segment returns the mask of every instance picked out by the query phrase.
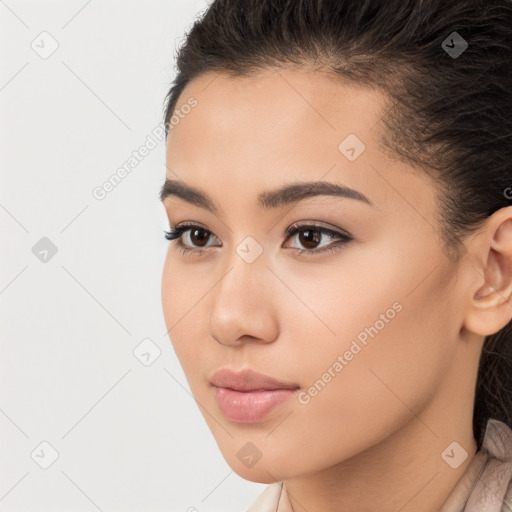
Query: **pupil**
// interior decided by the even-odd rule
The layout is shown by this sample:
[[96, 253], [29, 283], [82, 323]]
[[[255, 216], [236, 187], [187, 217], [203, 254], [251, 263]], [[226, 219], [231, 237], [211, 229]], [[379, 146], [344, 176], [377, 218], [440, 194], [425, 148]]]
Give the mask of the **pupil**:
[[[205, 230], [201, 228], [200, 229], [196, 229], [191, 232], [191, 238], [194, 239], [196, 235], [196, 233], [201, 232], [203, 235], [203, 237], [200, 236], [197, 238], [201, 239], [202, 237], [203, 241], [207, 241], [207, 234]], [[201, 246], [201, 243], [198, 244], [193, 240], [194, 245], [198, 245]]]
[[[300, 238], [307, 238], [305, 242], [301, 239], [301, 243], [307, 248], [311, 248], [309, 244], [313, 243], [313, 249], [315, 245], [315, 244], [319, 243], [319, 236], [318, 238], [319, 233], [317, 231], [311, 230], [305, 230], [301, 232]], [[303, 237], [302, 234], [306, 236]], [[313, 236], [316, 234], [318, 236]]]

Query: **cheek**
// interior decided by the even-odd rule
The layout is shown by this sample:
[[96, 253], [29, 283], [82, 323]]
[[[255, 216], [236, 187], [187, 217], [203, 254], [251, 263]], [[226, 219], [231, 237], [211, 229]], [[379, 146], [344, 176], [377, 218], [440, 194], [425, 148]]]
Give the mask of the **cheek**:
[[[171, 327], [187, 321], [193, 315], [205, 295], [214, 283], [211, 277], [211, 272], [198, 265], [183, 263], [176, 254], [176, 249], [169, 248], [163, 267], [161, 285], [161, 293], [162, 307], [168, 330]], [[173, 329], [170, 334], [175, 330]]]
[[[444, 362], [436, 341], [432, 340], [427, 325], [418, 326], [414, 320], [414, 313], [405, 308], [374, 337], [369, 338], [366, 345], [359, 344], [360, 349], [354, 350], [351, 361], [346, 356], [341, 366], [333, 367], [338, 355], [343, 355], [350, 344], [350, 340], [342, 341], [341, 350], [332, 350], [328, 357], [322, 357], [321, 364], [312, 364], [309, 369], [310, 385], [306, 397], [310, 402], [297, 407], [294, 421], [302, 427], [295, 436], [294, 443], [305, 443], [313, 435], [319, 459], [310, 461], [320, 467], [327, 462], [322, 458], [325, 454], [331, 463], [351, 457], [386, 438], [406, 423], [414, 419], [413, 411], [419, 415], [433, 397], [444, 372]], [[294, 434], [292, 430], [280, 432], [285, 440]], [[335, 377], [331, 377], [328, 370], [331, 366]]]
[[442, 298], [449, 286], [438, 265], [432, 244], [420, 254], [420, 249], [401, 243], [403, 250], [397, 254], [389, 243], [383, 242], [372, 247], [367, 244], [363, 250], [350, 249], [332, 264], [310, 268], [306, 279], [290, 272], [286, 281], [292, 283], [296, 296], [307, 298], [302, 305], [290, 295], [293, 306], [282, 313], [294, 319], [289, 337], [295, 340], [294, 357], [299, 358], [306, 377], [310, 382], [319, 379], [336, 360], [338, 356], [344, 356], [348, 366], [366, 365], [365, 378], [372, 364], [391, 368], [412, 367], [420, 364], [434, 371], [444, 349], [441, 341], [453, 322], [447, 301]]
[[200, 308], [199, 300], [205, 291], [202, 287], [198, 287], [197, 280], [190, 278], [191, 267], [178, 264], [175, 258], [168, 255], [165, 261], [162, 274], [161, 293], [162, 307], [167, 333], [177, 356], [186, 374], [197, 361], [199, 345], [204, 339], [204, 329], [197, 320], [197, 312]]
[[177, 306], [182, 301], [183, 289], [180, 285], [179, 281], [176, 277], [177, 270], [172, 262], [168, 253], [163, 267], [161, 285], [161, 295], [162, 307], [168, 335], [172, 338], [174, 327], [178, 320], [179, 309]]
[[447, 286], [440, 273], [435, 273], [416, 287], [422, 278], [419, 266], [425, 275], [431, 271], [416, 258], [418, 267], [405, 269], [395, 257], [395, 262], [381, 260], [381, 265], [365, 266], [366, 272], [344, 274], [339, 279], [318, 281], [315, 286], [311, 280], [295, 281], [298, 285], [293, 289], [299, 297], [308, 297], [307, 310], [297, 304], [287, 312], [291, 329], [286, 338], [293, 340], [293, 352], [288, 346], [287, 364], [296, 368], [303, 392], [298, 398], [293, 420], [285, 422], [272, 436], [295, 440], [289, 446], [307, 442], [310, 436], [320, 432], [323, 436], [314, 436], [323, 455], [332, 453], [333, 459], [353, 455], [389, 435], [412, 417], [411, 410], [418, 412], [427, 405], [449, 368], [450, 341], [446, 339], [454, 317], [440, 298]]

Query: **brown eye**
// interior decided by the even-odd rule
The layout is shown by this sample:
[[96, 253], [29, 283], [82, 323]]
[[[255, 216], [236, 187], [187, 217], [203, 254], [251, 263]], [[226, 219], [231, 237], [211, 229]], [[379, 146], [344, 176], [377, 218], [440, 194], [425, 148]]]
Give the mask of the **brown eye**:
[[214, 244], [208, 244], [210, 237], [216, 238], [212, 232], [198, 225], [184, 224], [178, 226], [169, 228], [171, 229], [165, 232], [165, 238], [171, 241], [175, 241], [178, 248], [183, 252], [195, 251], [200, 254], [205, 249]]
[[[354, 239], [347, 234], [340, 232], [322, 226], [302, 224], [304, 225], [293, 225], [288, 228], [285, 233], [287, 240], [295, 237], [301, 247], [291, 247], [292, 250], [298, 254], [317, 254], [336, 251], [348, 242]], [[328, 242], [322, 244], [322, 241]]]
[[197, 228], [193, 229], [190, 229], [190, 234], [189, 234], [191, 242], [194, 246], [203, 247], [205, 246], [211, 233], [203, 228]]
[[303, 230], [299, 232], [299, 240], [302, 245], [308, 249], [315, 249], [316, 245], [320, 243], [321, 239], [321, 235], [318, 229], [316, 230], [306, 229], [308, 230]]
[[[323, 253], [332, 252], [341, 249], [343, 245], [353, 240], [351, 236], [343, 232], [339, 232], [322, 226], [312, 225], [293, 225], [288, 228], [284, 234], [287, 240], [296, 236], [302, 248], [298, 247], [290, 247], [298, 255], [305, 254], [315, 255]], [[201, 255], [209, 246], [222, 246], [222, 244], [216, 245], [209, 242], [211, 238], [217, 238], [212, 232], [198, 225], [183, 224], [172, 228], [164, 233], [167, 240], [176, 241], [177, 246], [181, 252], [195, 252]], [[321, 242], [326, 241], [327, 245]]]

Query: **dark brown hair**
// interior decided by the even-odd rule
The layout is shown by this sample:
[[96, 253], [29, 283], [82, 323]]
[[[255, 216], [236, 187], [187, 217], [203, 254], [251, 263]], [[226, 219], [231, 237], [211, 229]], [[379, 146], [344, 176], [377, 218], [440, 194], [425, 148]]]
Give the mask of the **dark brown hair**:
[[[166, 134], [180, 95], [189, 82], [205, 72], [214, 71], [244, 76], [273, 67], [303, 67], [366, 86], [381, 88], [389, 99], [383, 122], [381, 148], [428, 174], [438, 186], [438, 232], [443, 247], [458, 260], [464, 248], [463, 239], [479, 227], [486, 218], [499, 209], [512, 205], [512, 2], [505, 0], [308, 0], [214, 0], [188, 32], [177, 56], [177, 74], [166, 97], [165, 120]], [[476, 385], [473, 431], [480, 450], [487, 419], [493, 417], [512, 426], [512, 320], [498, 332], [485, 338]]]

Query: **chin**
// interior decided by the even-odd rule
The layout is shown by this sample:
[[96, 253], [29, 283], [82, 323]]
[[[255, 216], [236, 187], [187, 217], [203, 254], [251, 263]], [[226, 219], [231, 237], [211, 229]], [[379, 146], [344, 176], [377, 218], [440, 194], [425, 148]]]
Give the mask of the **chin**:
[[[269, 484], [293, 477], [295, 475], [288, 466], [292, 461], [286, 461], [286, 466], [283, 466], [282, 462], [279, 458], [275, 459], [265, 460], [264, 454], [257, 462], [247, 460], [247, 464], [240, 460], [237, 453], [230, 453], [230, 457], [225, 459], [229, 466], [237, 475], [246, 480], [251, 481], [256, 483]], [[243, 451], [242, 458], [243, 460]]]
[[239, 476], [245, 480], [250, 481], [255, 483], [270, 484], [275, 482], [280, 481], [286, 477], [278, 472], [272, 470], [272, 466], [267, 472], [267, 469], [262, 467], [258, 468], [258, 464], [251, 468], [243, 467], [243, 468], [238, 465], [230, 466], [233, 470]]

